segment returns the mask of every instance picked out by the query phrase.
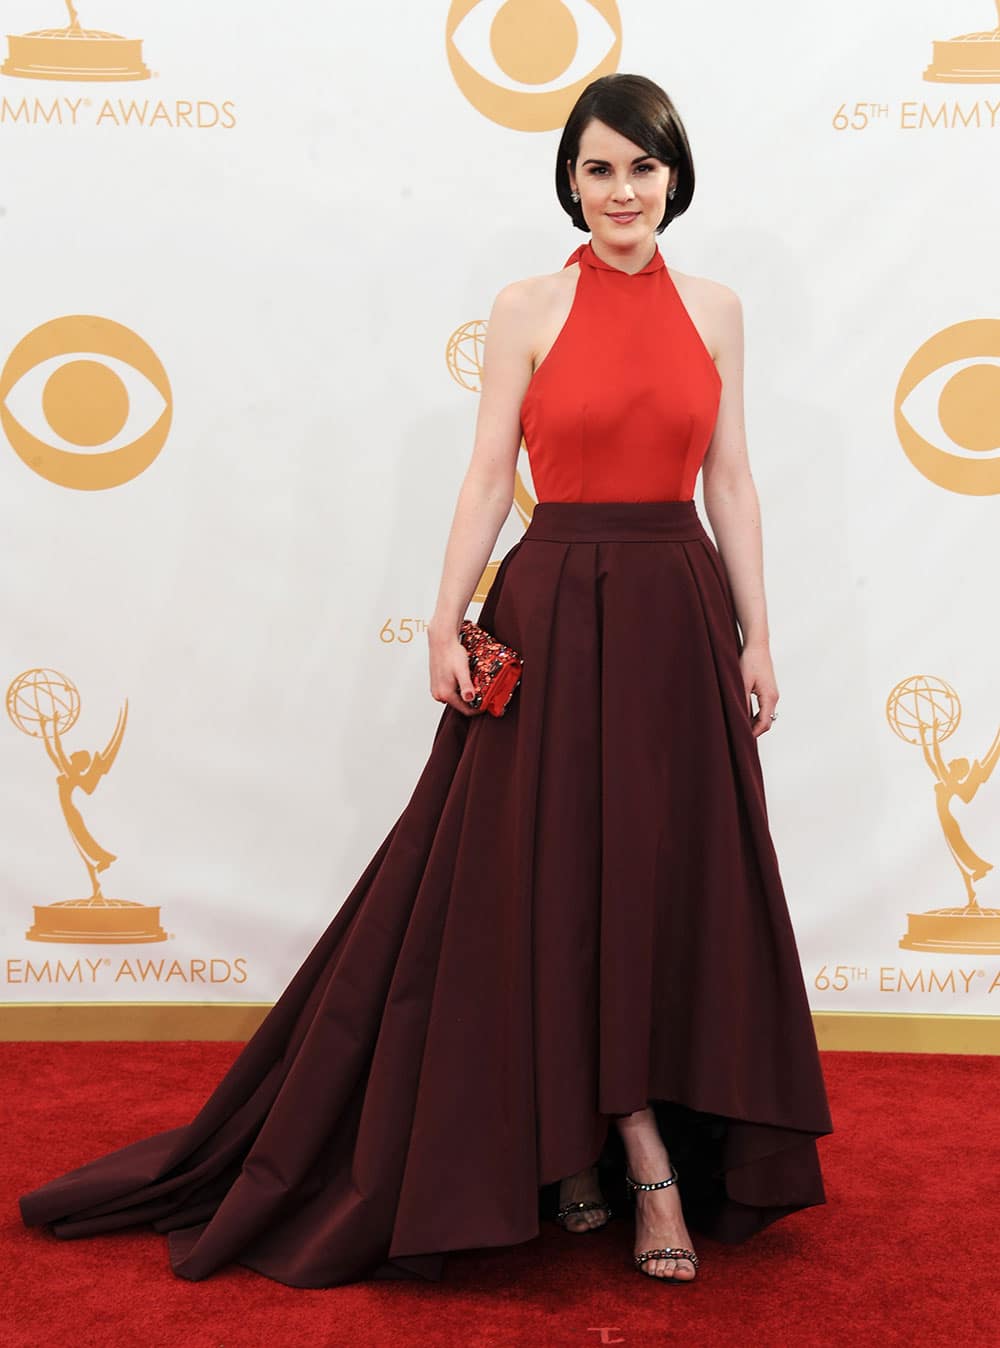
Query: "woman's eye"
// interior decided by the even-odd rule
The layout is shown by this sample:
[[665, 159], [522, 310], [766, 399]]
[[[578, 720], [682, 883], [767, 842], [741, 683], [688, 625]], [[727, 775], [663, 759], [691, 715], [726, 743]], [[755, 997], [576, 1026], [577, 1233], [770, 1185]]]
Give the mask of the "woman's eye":
[[[608, 169], [604, 166], [589, 166], [588, 173], [592, 176], [605, 175]], [[647, 175], [653, 171], [655, 166], [650, 163], [644, 163], [635, 166], [637, 171]]]
[[[635, 166], [635, 171], [643, 175], [647, 176], [655, 171], [656, 165], [652, 163], [643, 163]], [[589, 176], [606, 176], [608, 170], [606, 166], [594, 165], [588, 167], [587, 171]]]

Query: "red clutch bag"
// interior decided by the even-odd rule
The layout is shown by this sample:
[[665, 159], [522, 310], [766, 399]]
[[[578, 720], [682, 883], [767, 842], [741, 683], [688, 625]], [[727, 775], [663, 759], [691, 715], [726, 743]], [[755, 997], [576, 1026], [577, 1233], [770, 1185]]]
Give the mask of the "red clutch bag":
[[458, 635], [469, 654], [470, 675], [475, 689], [475, 697], [466, 705], [477, 710], [481, 708], [495, 716], [503, 715], [521, 676], [524, 661], [519, 654], [483, 628], [466, 618], [461, 624]]

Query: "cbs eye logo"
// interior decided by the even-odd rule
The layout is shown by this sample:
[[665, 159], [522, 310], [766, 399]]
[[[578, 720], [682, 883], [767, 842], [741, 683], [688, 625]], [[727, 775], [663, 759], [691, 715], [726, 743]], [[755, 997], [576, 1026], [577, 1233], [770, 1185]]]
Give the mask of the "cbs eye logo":
[[74, 315], [54, 319], [29, 332], [12, 351], [0, 375], [0, 425], [14, 451], [30, 469], [54, 484], [79, 490], [99, 490], [119, 486], [141, 474], [153, 462], [166, 441], [172, 418], [172, 394], [165, 370], [154, 352], [135, 332], [109, 319], [90, 315]]
[[452, 0], [446, 24], [446, 47], [449, 64], [458, 87], [471, 104], [491, 120], [515, 130], [551, 130], [562, 126], [581, 91], [595, 78], [616, 70], [621, 50], [621, 23], [616, 0]]
[[[969, 320], [941, 330], [920, 347], [905, 366], [896, 389], [894, 405], [895, 424], [902, 448], [913, 465], [930, 481], [953, 492], [979, 496], [1000, 494], [1000, 319]], [[943, 434], [950, 444], [942, 448], [927, 437], [936, 413], [938, 439]]]

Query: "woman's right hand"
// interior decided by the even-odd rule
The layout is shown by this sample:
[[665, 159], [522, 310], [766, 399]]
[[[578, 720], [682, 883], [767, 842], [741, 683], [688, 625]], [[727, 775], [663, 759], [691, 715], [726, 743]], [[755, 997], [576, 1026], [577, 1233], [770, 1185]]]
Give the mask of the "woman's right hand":
[[430, 630], [428, 634], [431, 696], [436, 700], [448, 704], [466, 716], [480, 715], [482, 709], [473, 709], [467, 705], [476, 692], [469, 671], [469, 654], [454, 630], [440, 634]]

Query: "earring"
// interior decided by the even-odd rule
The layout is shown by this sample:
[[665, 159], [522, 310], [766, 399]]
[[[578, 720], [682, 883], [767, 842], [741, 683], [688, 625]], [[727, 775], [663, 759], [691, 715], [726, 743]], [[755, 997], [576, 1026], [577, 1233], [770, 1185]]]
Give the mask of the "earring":
[[676, 192], [676, 188], [673, 184], [669, 190], [667, 195], [672, 200], [675, 196]]
[[577, 191], [572, 191], [570, 195], [571, 199], [574, 203], [578, 203], [580, 200], [580, 195]]

